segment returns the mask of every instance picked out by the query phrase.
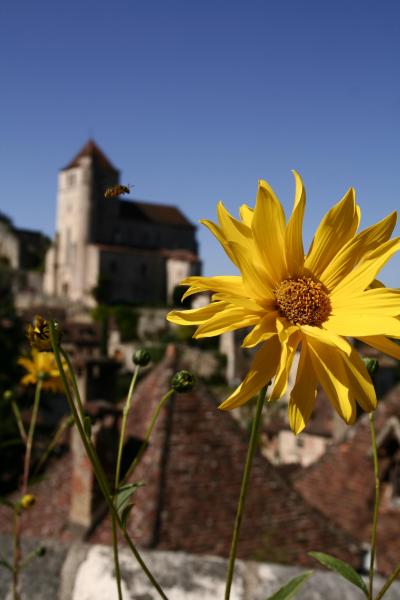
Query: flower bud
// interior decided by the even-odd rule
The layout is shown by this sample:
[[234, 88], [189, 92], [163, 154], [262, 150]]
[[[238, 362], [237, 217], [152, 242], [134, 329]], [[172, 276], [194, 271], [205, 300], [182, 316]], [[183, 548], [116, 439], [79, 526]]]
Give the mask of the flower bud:
[[368, 372], [372, 377], [378, 371], [379, 367], [379, 362], [378, 360], [373, 358], [363, 357], [362, 359], [366, 368]]
[[172, 379], [171, 386], [175, 391], [179, 393], [183, 393], [190, 392], [194, 386], [195, 382], [195, 377], [190, 371], [183, 370], [176, 373]]
[[[45, 319], [40, 315], [36, 315], [32, 324], [28, 324], [26, 328], [26, 335], [31, 346], [40, 351], [51, 351], [52, 347], [50, 335], [50, 330], [49, 321]], [[55, 324], [58, 340], [60, 337], [59, 324], [56, 321]]]
[[3, 394], [3, 400], [6, 402], [10, 402], [13, 400], [14, 396], [14, 394], [12, 390], [5, 390]]
[[35, 504], [36, 500], [35, 496], [34, 496], [30, 494], [25, 494], [21, 499], [20, 504], [22, 508], [26, 510], [33, 506]]
[[135, 351], [132, 357], [132, 360], [135, 365], [142, 367], [147, 366], [151, 360], [151, 356], [149, 352], [148, 351], [143, 349], [138, 349], [140, 350]]

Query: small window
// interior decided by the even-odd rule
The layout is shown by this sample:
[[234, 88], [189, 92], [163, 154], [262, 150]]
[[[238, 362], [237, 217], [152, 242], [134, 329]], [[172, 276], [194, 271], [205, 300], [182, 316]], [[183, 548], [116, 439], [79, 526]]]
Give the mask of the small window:
[[72, 186], [73, 188], [76, 184], [76, 173], [67, 173], [66, 179], [67, 187], [71, 188]]

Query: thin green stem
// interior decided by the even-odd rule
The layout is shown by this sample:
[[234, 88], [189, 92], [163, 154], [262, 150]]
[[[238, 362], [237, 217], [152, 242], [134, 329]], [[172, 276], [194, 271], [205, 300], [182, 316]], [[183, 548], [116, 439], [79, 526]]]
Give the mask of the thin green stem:
[[377, 536], [377, 529], [379, 506], [379, 496], [380, 488], [378, 454], [376, 440], [376, 434], [374, 420], [374, 414], [372, 411], [369, 415], [373, 460], [375, 487], [375, 492], [373, 516], [373, 523], [371, 539], [371, 550], [369, 574], [369, 592], [368, 599], [373, 600], [373, 586]]
[[79, 414], [82, 421], [83, 422], [85, 415], [85, 413], [83, 405], [80, 394], [79, 389], [74, 370], [71, 363], [70, 359], [68, 355], [60, 345], [59, 350], [67, 365], [68, 369], [71, 379], [73, 389], [78, 407]]
[[[127, 419], [130, 410], [133, 392], [134, 390], [139, 372], [139, 366], [136, 366], [129, 388], [123, 412], [119, 441], [116, 464], [115, 479], [114, 483], [115, 493], [117, 493], [119, 487], [122, 456], [124, 442], [125, 438]], [[122, 600], [121, 575], [119, 561], [118, 540], [115, 516], [112, 514], [112, 530], [113, 552], [118, 595], [118, 599]]]
[[73, 418], [70, 416], [66, 418], [63, 418], [52, 439], [36, 465], [34, 470], [34, 474], [38, 473], [43, 465], [47, 460], [51, 453], [57, 445], [64, 432], [67, 428], [73, 426], [74, 422]]
[[13, 400], [12, 398], [11, 403], [12, 408], [16, 421], [17, 425], [22, 441], [26, 444], [27, 440], [27, 436], [24, 425], [22, 421], [21, 414], [19, 410], [19, 408], [14, 398]]
[[153, 430], [159, 415], [163, 407], [175, 391], [171, 388], [164, 396], [159, 403], [155, 410], [153, 414], [149, 425], [145, 434], [145, 437], [140, 447], [138, 452], [135, 457], [128, 469], [124, 477], [123, 481], [126, 481], [132, 474], [139, 463], [148, 444], [149, 439]]
[[20, 516], [18, 508], [14, 508], [13, 529], [13, 556], [12, 579], [12, 588], [13, 600], [20, 600], [18, 589], [19, 583], [19, 576], [21, 556], [20, 541], [20, 521], [19, 516]]
[[117, 585], [118, 600], [123, 600], [122, 592], [121, 579], [121, 574], [119, 562], [118, 542], [116, 517], [112, 513], [112, 533], [113, 551], [115, 574]]
[[98, 458], [91, 442], [86, 435], [76, 407], [73, 398], [61, 359], [57, 338], [54, 321], [50, 321], [50, 336], [55, 358], [65, 390], [68, 403], [86, 452], [91, 463], [100, 488], [110, 511], [129, 546], [132, 553], [153, 586], [164, 600], [169, 600], [160, 586], [144, 562], [135, 546], [123, 526], [119, 516], [115, 508], [108, 482], [98, 460]]
[[245, 501], [247, 494], [251, 469], [258, 439], [258, 435], [261, 419], [261, 415], [265, 399], [266, 388], [263, 388], [259, 393], [249, 441], [245, 465], [236, 515], [230, 552], [227, 575], [224, 600], [229, 600], [233, 577], [239, 536], [243, 514]]
[[115, 477], [115, 490], [117, 491], [119, 486], [120, 480], [120, 476], [122, 456], [123, 448], [125, 437], [127, 423], [127, 419], [131, 406], [133, 392], [136, 384], [140, 368], [139, 366], [136, 366], [130, 385], [125, 404], [123, 411], [123, 416], [122, 418], [117, 457]]
[[381, 600], [386, 592], [395, 580], [399, 577], [400, 573], [400, 565], [396, 567], [396, 568], [393, 572], [389, 577], [375, 598], [375, 600]]
[[26, 448], [24, 460], [24, 466], [21, 489], [22, 495], [25, 495], [27, 492], [29, 477], [30, 465], [33, 441], [34, 434], [37, 420], [39, 406], [42, 387], [43, 382], [41, 377], [39, 376], [36, 386], [35, 393], [34, 401], [28, 434], [26, 444]]

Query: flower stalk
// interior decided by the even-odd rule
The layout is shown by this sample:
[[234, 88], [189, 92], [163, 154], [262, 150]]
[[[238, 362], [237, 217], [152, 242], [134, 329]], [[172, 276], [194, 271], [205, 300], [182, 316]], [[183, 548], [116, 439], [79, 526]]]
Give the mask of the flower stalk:
[[249, 480], [253, 460], [257, 443], [262, 411], [265, 400], [266, 388], [264, 387], [258, 394], [256, 409], [252, 424], [244, 471], [241, 486], [234, 527], [229, 559], [224, 599], [229, 600], [235, 565], [239, 537], [245, 502], [248, 490]]
[[[161, 587], [143, 560], [140, 554], [127, 533], [115, 508], [108, 482], [91, 441], [86, 434], [78, 411], [75, 404], [73, 395], [71, 391], [61, 358], [61, 354], [59, 346], [54, 322], [50, 320], [50, 335], [52, 346], [57, 364], [64, 387], [68, 403], [73, 416], [81, 439], [88, 457], [91, 463], [101, 491], [108, 507], [132, 553], [151, 583], [163, 600], [168, 600]], [[71, 372], [72, 366], [69, 369], [73, 382], [74, 380], [73, 373]], [[74, 386], [74, 390], [79, 394], [78, 388]], [[81, 400], [79, 403], [82, 406]]]
[[378, 452], [377, 450], [374, 414], [372, 411], [369, 415], [373, 461], [374, 471], [375, 493], [374, 501], [373, 520], [371, 539], [370, 567], [369, 570], [369, 592], [368, 599], [373, 600], [373, 585], [376, 553], [377, 529], [379, 506], [380, 487], [379, 474]]

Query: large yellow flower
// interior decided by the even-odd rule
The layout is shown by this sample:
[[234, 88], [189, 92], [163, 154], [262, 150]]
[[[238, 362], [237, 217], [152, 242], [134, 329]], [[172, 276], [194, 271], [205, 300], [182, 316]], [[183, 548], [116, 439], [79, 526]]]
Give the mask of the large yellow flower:
[[219, 406], [224, 410], [243, 405], [274, 377], [270, 400], [281, 398], [287, 388], [288, 376], [296, 350], [301, 349], [295, 384], [291, 392], [289, 406], [289, 419], [292, 430], [297, 434], [306, 426], [314, 405], [317, 383], [321, 384], [334, 407], [346, 423], [352, 424], [356, 417], [356, 401], [368, 413], [376, 407], [376, 395], [369, 375], [359, 355], [345, 337], [356, 338], [400, 360], [400, 346], [386, 337], [400, 338], [400, 290], [386, 288], [374, 278], [388, 260], [400, 247], [400, 238], [389, 240], [396, 221], [395, 212], [376, 224], [358, 233], [360, 211], [352, 188], [322, 219], [306, 257], [303, 249], [302, 224], [305, 205], [305, 190], [300, 176], [294, 171], [296, 187], [293, 211], [287, 223], [282, 206], [267, 182], [260, 181], [254, 210], [244, 204], [240, 209], [240, 221], [233, 218], [220, 202], [217, 209], [219, 225], [206, 221], [202, 221], [221, 243], [226, 253], [240, 271], [241, 276], [189, 277], [181, 283], [190, 286], [185, 296], [204, 291], [213, 291], [212, 302], [205, 307], [186, 311], [172, 311], [167, 317], [171, 322], [182, 325], [198, 325], [194, 338], [202, 338], [245, 327], [252, 327], [242, 344], [246, 349], [262, 344], [254, 357], [249, 372], [238, 388]]
[[63, 392], [63, 387], [58, 368], [53, 353], [49, 352], [38, 351], [37, 349], [33, 348], [31, 352], [32, 359], [22, 357], [18, 359], [18, 363], [26, 369], [27, 373], [21, 378], [21, 384], [27, 386], [30, 384], [36, 385], [40, 376], [43, 375], [42, 389], [54, 392]]

